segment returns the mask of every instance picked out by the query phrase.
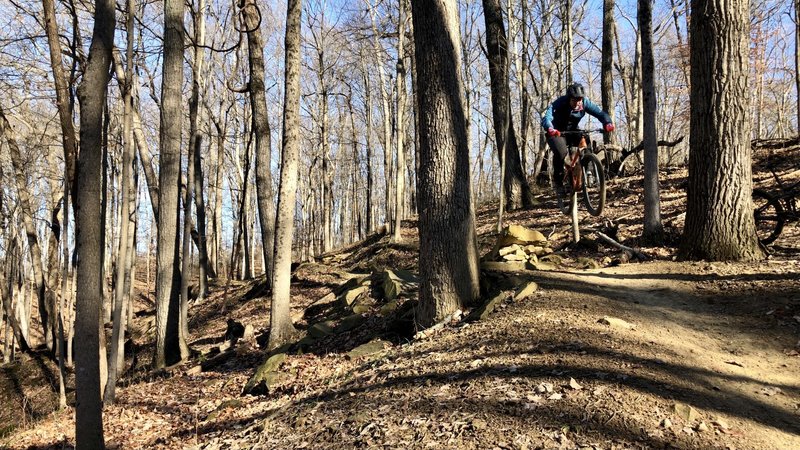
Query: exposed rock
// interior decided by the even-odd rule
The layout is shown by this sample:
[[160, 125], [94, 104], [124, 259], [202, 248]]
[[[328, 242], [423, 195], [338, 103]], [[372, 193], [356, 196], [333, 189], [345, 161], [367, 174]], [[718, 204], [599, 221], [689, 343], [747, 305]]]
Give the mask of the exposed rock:
[[579, 257], [577, 261], [580, 268], [587, 269], [598, 269], [602, 266], [595, 260], [591, 258], [585, 257]]
[[279, 382], [281, 378], [278, 370], [280, 366], [287, 357], [286, 353], [278, 353], [268, 358], [262, 365], [258, 367], [255, 373], [246, 384], [243, 390], [243, 394], [258, 395], [262, 395], [267, 394], [272, 387]]
[[379, 274], [384, 298], [388, 301], [394, 300], [404, 292], [414, 292], [418, 288], [419, 282], [418, 278], [410, 272], [405, 270], [386, 270]]
[[361, 286], [370, 284], [369, 275], [352, 275], [354, 276], [338, 287], [333, 291], [334, 295], [340, 296], [344, 293], [353, 289]]
[[327, 321], [319, 322], [309, 327], [308, 331], [309, 335], [317, 339], [325, 337], [333, 333], [334, 322], [330, 320], [325, 320]]
[[539, 258], [539, 261], [543, 262], [547, 262], [557, 266], [557, 265], [561, 265], [563, 263], [563, 259], [560, 255], [553, 253], [549, 253]]
[[472, 311], [468, 317], [468, 320], [472, 321], [479, 320], [483, 320], [487, 318], [502, 301], [509, 297], [509, 292], [502, 292], [489, 299], [485, 302], [479, 307]]
[[539, 257], [552, 253], [553, 252], [552, 248], [533, 245], [528, 245], [524, 248], [526, 252], [531, 255], [535, 255]]
[[547, 238], [540, 232], [519, 225], [510, 225], [503, 231], [499, 240], [500, 246], [508, 246], [514, 244], [521, 244], [525, 245], [532, 244], [544, 244], [547, 242]]
[[364, 344], [359, 346], [348, 352], [347, 356], [352, 359], [357, 359], [357, 358], [369, 355], [379, 352], [392, 345], [389, 342], [377, 339]]
[[361, 325], [365, 321], [365, 317], [360, 314], [354, 314], [344, 318], [340, 323], [336, 330], [336, 331], [341, 332], [348, 331], [353, 329]]
[[370, 311], [370, 306], [363, 304], [359, 303], [354, 305], [353, 304], [352, 310], [354, 313], [359, 314], [364, 314]]
[[538, 290], [538, 284], [532, 280], [528, 282], [519, 286], [515, 292], [514, 296], [514, 300], [517, 301], [522, 300], [529, 297]]
[[635, 325], [624, 320], [613, 317], [607, 316], [597, 321], [602, 324], [610, 326], [615, 328], [626, 329], [630, 330], [635, 328]]
[[380, 308], [380, 312], [379, 312], [381, 316], [387, 316], [396, 311], [398, 306], [398, 300], [394, 300], [387, 303]]
[[366, 292], [368, 291], [369, 287], [367, 286], [359, 286], [345, 291], [339, 295], [338, 299], [341, 305], [345, 307], [351, 306], [354, 302]]
[[546, 262], [538, 261], [532, 261], [527, 261], [526, 268], [529, 270], [551, 271], [559, 269], [554, 264]]
[[679, 417], [685, 422], [690, 423], [694, 421], [699, 418], [699, 414], [696, 409], [689, 405], [680, 403], [675, 403], [672, 408], [673, 413]]
[[307, 335], [298, 341], [297, 340], [296, 346], [300, 349], [305, 349], [309, 347], [315, 343], [317, 339], [312, 336], [308, 335]]
[[504, 256], [503, 255], [503, 259], [507, 261], [525, 261], [529, 258], [524, 253], [521, 255], [517, 253], [511, 253]]
[[519, 249], [520, 251], [520, 247], [517, 243], [507, 247], [500, 248], [498, 252], [499, 256], [504, 256], [509, 254], [516, 253]]

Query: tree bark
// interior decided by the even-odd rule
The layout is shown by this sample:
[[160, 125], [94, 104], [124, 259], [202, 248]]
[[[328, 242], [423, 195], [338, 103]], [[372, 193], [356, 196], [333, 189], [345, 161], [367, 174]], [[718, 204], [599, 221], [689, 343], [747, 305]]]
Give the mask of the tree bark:
[[507, 211], [522, 208], [530, 208], [533, 204], [532, 193], [522, 170], [519, 151], [514, 130], [510, 99], [508, 50], [502, 12], [499, 0], [483, 0], [484, 15], [486, 27], [486, 43], [490, 74], [493, 118], [496, 140], [496, 148], [505, 150], [502, 158], [498, 152], [498, 160], [505, 163], [505, 169], [502, 175], [505, 193], [505, 207]]
[[401, 230], [401, 222], [404, 215], [405, 162], [404, 135], [404, 121], [405, 101], [406, 81], [405, 76], [406, 72], [404, 60], [405, 20], [406, 9], [405, 0], [399, 0], [398, 37], [396, 75], [396, 142], [397, 168], [395, 172], [395, 191], [396, 195], [395, 202], [395, 219], [393, 241], [398, 242], [402, 241]]
[[289, 341], [295, 332], [290, 315], [290, 291], [293, 230], [299, 159], [300, 130], [299, 113], [300, 89], [300, 23], [302, 7], [302, 0], [287, 0], [287, 10], [285, 40], [285, 84], [282, 144], [282, 153], [274, 253], [273, 295], [272, 299], [268, 348], [274, 349]]
[[693, 0], [690, 39], [691, 57], [691, 127], [686, 220], [680, 254], [685, 258], [715, 260], [753, 260], [762, 258], [755, 230], [751, 196], [752, 188], [748, 70], [749, 46], [749, 0]]
[[368, 5], [372, 25], [374, 54], [375, 63], [378, 69], [381, 99], [383, 126], [384, 170], [385, 188], [384, 197], [385, 203], [384, 207], [385, 211], [384, 218], [385, 229], [389, 232], [391, 223], [391, 203], [392, 181], [391, 129], [390, 93], [387, 88], [386, 71], [381, 56], [383, 49], [379, 41], [380, 36], [377, 26], [375, 7], [372, 3], [372, 0], [364, 0]]
[[[108, 377], [104, 394], [104, 404], [112, 404], [115, 399], [115, 391], [118, 372], [124, 364], [124, 352], [123, 345], [126, 315], [124, 310], [126, 293], [126, 278], [131, 276], [127, 263], [129, 256], [128, 252], [134, 252], [129, 239], [129, 229], [135, 213], [132, 207], [130, 196], [135, 195], [133, 188], [133, 175], [134, 149], [132, 127], [133, 100], [131, 83], [122, 87], [124, 94], [123, 139], [124, 143], [122, 159], [121, 198], [121, 228], [116, 272], [115, 289], [115, 299], [111, 345], [109, 358]], [[133, 80], [133, 44], [134, 0], [127, 0], [126, 5], [127, 12], [126, 23], [127, 32], [126, 73], [125, 80]]]
[[663, 228], [660, 213], [660, 200], [658, 151], [656, 129], [656, 115], [657, 105], [655, 85], [654, 60], [652, 36], [652, 0], [639, 0], [637, 17], [642, 44], [642, 93], [643, 97], [644, 165], [644, 217], [643, 240], [655, 244], [660, 244], [663, 238]]
[[[601, 101], [603, 110], [607, 112], [611, 115], [612, 121], [614, 118], [614, 108], [613, 71], [613, 38], [615, 31], [615, 25], [614, 12], [615, 0], [604, 0], [603, 5], [603, 31], [601, 55]], [[614, 144], [614, 133], [606, 133], [603, 135], [604, 143], [609, 144]]]
[[366, 202], [366, 231], [368, 235], [374, 228], [373, 201], [373, 197], [372, 193], [373, 187], [372, 158], [372, 104], [370, 82], [365, 60], [362, 55], [360, 59], [362, 75], [364, 85], [365, 119], [366, 123], [365, 142], [367, 179]]
[[243, 13], [248, 31], [248, 50], [250, 70], [250, 79], [249, 88], [256, 145], [255, 165], [256, 185], [256, 193], [258, 206], [262, 248], [264, 256], [267, 288], [271, 289], [273, 261], [274, 231], [275, 216], [273, 198], [271, 167], [271, 136], [264, 81], [263, 41], [259, 24], [262, 16], [255, 0], [247, 0], [243, 9]]
[[420, 113], [420, 173], [417, 179], [420, 211], [420, 287], [417, 319], [421, 326], [432, 326], [463, 306], [471, 304], [479, 297], [478, 258], [474, 208], [472, 201], [462, 75], [458, 8], [455, 0], [412, 0], [412, 13], [416, 53], [418, 60], [418, 97]]
[[76, 220], [76, 247], [78, 258], [76, 290], [80, 293], [77, 299], [76, 310], [75, 337], [82, 347], [76, 358], [76, 448], [104, 449], [101, 395], [102, 386], [100, 360], [102, 323], [100, 315], [103, 306], [104, 290], [103, 262], [105, 249], [104, 182], [103, 119], [106, 102], [115, 26], [115, 2], [108, 0], [97, 0], [95, 8], [95, 22], [87, 67], [78, 90], [80, 106], [80, 150], [77, 163], [76, 186], [77, 197]]
[[178, 222], [180, 212], [178, 207], [180, 175], [182, 111], [183, 59], [183, 30], [184, 2], [180, 0], [165, 0], [164, 33], [164, 47], [161, 104], [160, 153], [159, 189], [159, 212], [157, 224], [156, 315], [156, 348], [152, 365], [154, 369], [159, 369], [182, 360], [179, 329], [180, 283], [178, 244], [179, 239]]

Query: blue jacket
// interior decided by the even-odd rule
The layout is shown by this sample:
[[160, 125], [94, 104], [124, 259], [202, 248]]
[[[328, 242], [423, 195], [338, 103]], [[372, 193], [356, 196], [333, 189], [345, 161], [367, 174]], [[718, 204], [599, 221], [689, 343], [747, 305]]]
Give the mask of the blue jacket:
[[579, 123], [587, 112], [601, 121], [604, 126], [612, 121], [610, 116], [594, 103], [586, 97], [583, 98], [582, 104], [582, 108], [576, 111], [571, 110], [568, 96], [561, 96], [550, 104], [542, 118], [541, 124], [544, 130], [554, 128], [560, 131], [570, 131], [577, 130]]

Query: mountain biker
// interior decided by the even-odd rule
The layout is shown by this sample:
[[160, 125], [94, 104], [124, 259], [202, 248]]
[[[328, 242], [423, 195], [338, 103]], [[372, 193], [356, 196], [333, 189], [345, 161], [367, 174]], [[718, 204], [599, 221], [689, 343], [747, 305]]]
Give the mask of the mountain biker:
[[552, 151], [553, 157], [552, 162], [555, 188], [559, 199], [563, 198], [565, 194], [563, 179], [564, 161], [568, 153], [568, 145], [577, 145], [581, 137], [578, 133], [561, 136], [561, 131], [572, 131], [579, 130], [578, 124], [587, 112], [598, 119], [603, 125], [604, 130], [611, 133], [615, 128], [610, 115], [585, 96], [585, 89], [581, 83], [573, 83], [567, 88], [566, 95], [559, 97], [550, 104], [542, 118], [541, 124], [547, 136], [547, 141]]

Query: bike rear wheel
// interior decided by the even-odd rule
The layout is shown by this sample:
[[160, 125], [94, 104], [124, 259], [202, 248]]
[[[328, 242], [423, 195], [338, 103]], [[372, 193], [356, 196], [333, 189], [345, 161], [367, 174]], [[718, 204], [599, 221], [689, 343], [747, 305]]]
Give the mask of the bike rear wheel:
[[591, 153], [587, 153], [581, 158], [583, 185], [583, 202], [589, 213], [595, 216], [599, 216], [603, 211], [606, 199], [606, 186], [605, 173], [601, 162], [595, 154]]
[[785, 221], [783, 208], [779, 201], [771, 195], [765, 191], [760, 189], [754, 189], [752, 195], [754, 210], [755, 227], [759, 241], [764, 245], [768, 245], [775, 241], [782, 231]]

